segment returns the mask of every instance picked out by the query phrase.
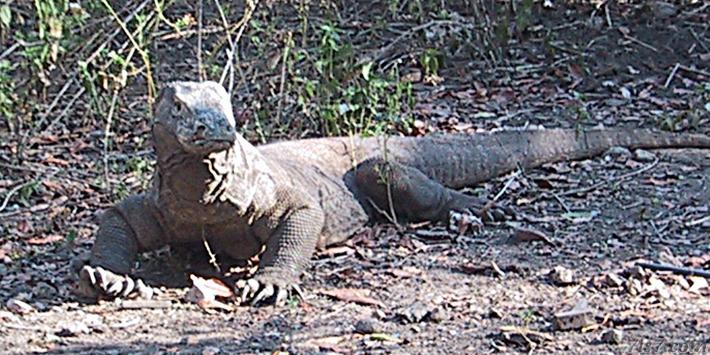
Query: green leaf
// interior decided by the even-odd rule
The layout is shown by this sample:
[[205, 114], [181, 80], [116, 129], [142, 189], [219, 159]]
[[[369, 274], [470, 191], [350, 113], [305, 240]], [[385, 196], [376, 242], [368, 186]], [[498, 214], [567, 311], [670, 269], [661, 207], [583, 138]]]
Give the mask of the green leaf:
[[0, 6], [0, 25], [1, 23], [4, 27], [8, 27], [10, 26], [12, 17], [11, 16], [11, 11], [9, 5], [2, 5], [4, 6]]
[[362, 74], [363, 78], [367, 81], [369, 81], [370, 74], [373, 64], [374, 63], [371, 62], [364, 64], [362, 68]]

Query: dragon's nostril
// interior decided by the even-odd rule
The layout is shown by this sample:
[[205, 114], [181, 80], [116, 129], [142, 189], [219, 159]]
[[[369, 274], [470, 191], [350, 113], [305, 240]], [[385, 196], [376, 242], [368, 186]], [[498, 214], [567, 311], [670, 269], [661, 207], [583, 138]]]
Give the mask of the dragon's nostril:
[[197, 123], [195, 126], [195, 133], [200, 136], [203, 136], [207, 128], [204, 124], [200, 123]]

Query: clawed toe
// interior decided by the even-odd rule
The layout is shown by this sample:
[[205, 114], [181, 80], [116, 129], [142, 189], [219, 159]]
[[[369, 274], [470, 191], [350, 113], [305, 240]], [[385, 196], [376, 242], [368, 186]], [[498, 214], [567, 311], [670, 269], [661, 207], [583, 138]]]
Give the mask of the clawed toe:
[[96, 299], [100, 297], [105, 298], [127, 297], [134, 296], [146, 299], [150, 299], [154, 294], [154, 289], [146, 285], [139, 279], [134, 279], [126, 275], [119, 275], [100, 267], [94, 267], [86, 265], [79, 271], [79, 283], [75, 291], [80, 295], [92, 299]]
[[459, 233], [463, 233], [468, 230], [472, 230], [477, 231], [482, 229], [484, 225], [493, 222], [501, 222], [515, 218], [514, 210], [506, 206], [498, 205], [492, 202], [478, 204], [458, 210], [450, 210], [448, 223], [450, 229]]
[[514, 211], [510, 207], [493, 204], [491, 206], [485, 206], [480, 210], [479, 215], [483, 220], [485, 222], [501, 222], [507, 220], [514, 219], [515, 215]]
[[252, 306], [263, 305], [283, 306], [286, 302], [289, 296], [289, 290], [293, 289], [296, 295], [301, 296], [302, 292], [297, 285], [280, 285], [270, 282], [261, 282], [255, 278], [237, 281], [236, 287], [241, 290], [241, 303], [248, 303]]

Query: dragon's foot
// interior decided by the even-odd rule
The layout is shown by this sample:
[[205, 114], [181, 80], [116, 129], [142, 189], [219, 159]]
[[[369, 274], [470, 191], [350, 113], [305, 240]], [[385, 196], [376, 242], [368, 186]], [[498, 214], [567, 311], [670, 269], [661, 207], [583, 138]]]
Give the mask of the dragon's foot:
[[484, 223], [481, 218], [474, 214], [469, 211], [460, 212], [458, 211], [449, 211], [449, 219], [448, 226], [450, 230], [458, 233], [462, 234], [467, 231], [472, 231], [476, 233], [483, 229]]
[[483, 222], [501, 222], [506, 220], [515, 219], [515, 212], [510, 208], [506, 206], [500, 205], [492, 201], [487, 201], [483, 199], [471, 196], [465, 195], [466, 196], [455, 200], [451, 209], [450, 212], [456, 212], [466, 214], [472, 214], [478, 218]]
[[506, 206], [499, 205], [493, 202], [489, 202], [478, 208], [473, 210], [474, 213], [485, 222], [501, 222], [507, 220], [514, 219], [516, 213], [512, 209]]
[[303, 298], [303, 293], [297, 283], [293, 282], [285, 282], [275, 277], [263, 275], [257, 275], [253, 278], [237, 281], [236, 286], [237, 290], [241, 290], [241, 301], [246, 304], [247, 302], [253, 306], [261, 304], [268, 305], [283, 306], [286, 302], [292, 290], [298, 297]]
[[154, 293], [154, 288], [147, 286], [141, 279], [135, 279], [126, 275], [119, 275], [112, 272], [101, 267], [95, 267], [86, 265], [79, 271], [79, 282], [75, 292], [84, 297], [92, 299], [102, 298], [106, 298], [110, 299], [118, 297], [137, 297], [147, 299], [151, 299]]

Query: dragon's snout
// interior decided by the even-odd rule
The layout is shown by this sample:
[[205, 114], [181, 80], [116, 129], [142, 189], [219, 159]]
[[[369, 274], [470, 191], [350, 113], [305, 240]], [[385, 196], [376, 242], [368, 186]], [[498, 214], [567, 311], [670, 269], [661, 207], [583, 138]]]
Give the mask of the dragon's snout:
[[178, 135], [183, 144], [189, 146], [192, 150], [204, 152], [209, 152], [221, 150], [229, 148], [236, 141], [236, 131], [234, 127], [223, 113], [211, 108], [205, 109], [196, 109], [193, 111], [192, 120], [184, 120], [180, 126]]

